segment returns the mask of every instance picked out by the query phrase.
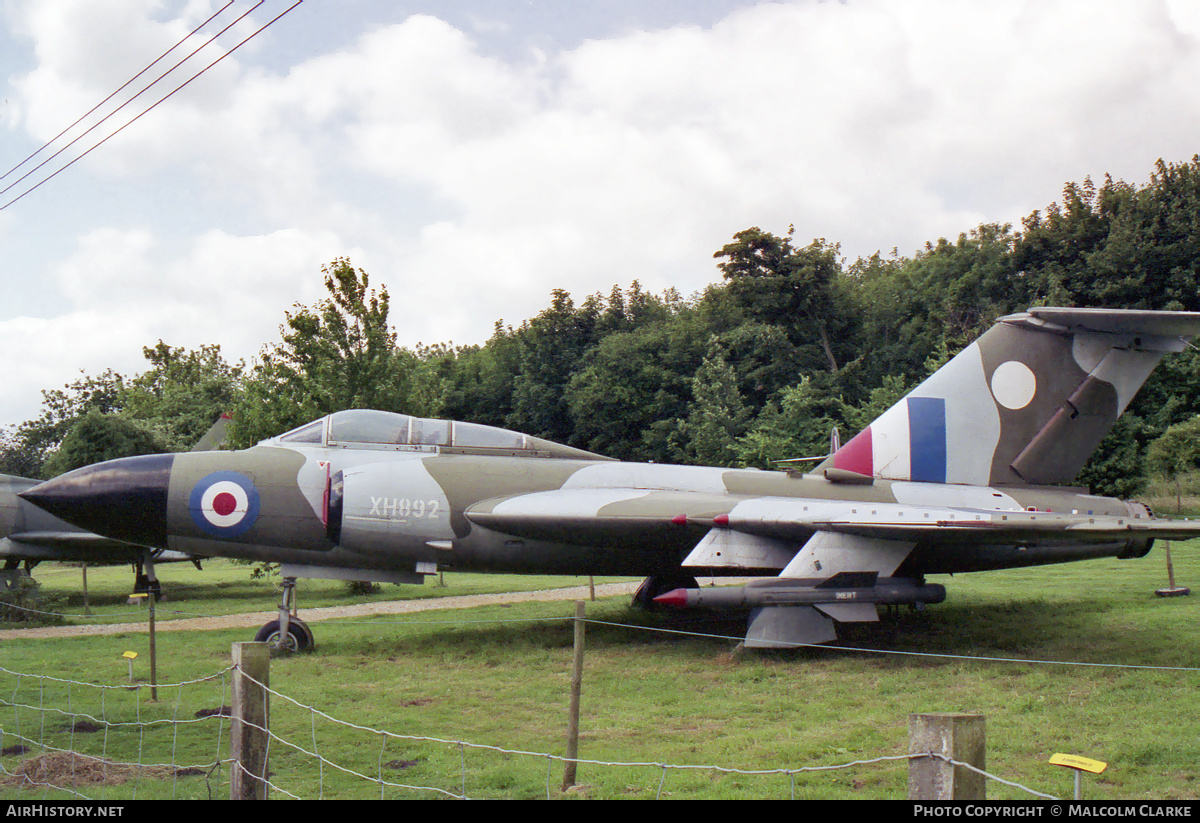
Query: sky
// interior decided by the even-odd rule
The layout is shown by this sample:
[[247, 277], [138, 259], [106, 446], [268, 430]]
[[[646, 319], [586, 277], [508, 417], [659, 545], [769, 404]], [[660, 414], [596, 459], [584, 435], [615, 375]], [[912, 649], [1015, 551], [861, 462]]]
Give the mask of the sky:
[[[252, 360], [278, 338], [285, 311], [323, 299], [322, 266], [343, 257], [387, 290], [400, 343], [483, 344], [499, 320], [515, 326], [546, 307], [556, 287], [582, 298], [618, 286], [693, 294], [721, 279], [712, 254], [748, 227], [839, 243], [848, 262], [876, 251], [910, 256], [938, 237], [955, 238], [983, 223], [1012, 223], [1060, 198], [1065, 183], [1113, 178], [1145, 184], [1157, 160], [1188, 162], [1200, 149], [1200, 5], [1188, 0], [804, 0], [770, 3], [729, 0], [331, 0], [208, 0], [0, 0], [0, 173], [15, 167], [214, 15], [213, 21], [78, 125], [0, 182], [0, 305], [0, 428], [37, 416], [44, 391], [110, 368], [130, 376], [147, 369], [142, 347], [220, 345], [227, 360]], [[141, 95], [140, 88], [231, 23], [228, 30]], [[147, 107], [211, 63], [211, 67], [148, 112]], [[14, 202], [15, 198], [95, 145], [94, 149]]]

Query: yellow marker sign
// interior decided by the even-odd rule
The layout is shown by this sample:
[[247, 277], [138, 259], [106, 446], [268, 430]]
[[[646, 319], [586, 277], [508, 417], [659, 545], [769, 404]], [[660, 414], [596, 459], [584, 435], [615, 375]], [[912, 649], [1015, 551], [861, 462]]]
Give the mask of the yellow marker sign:
[[1102, 761], [1094, 760], [1080, 756], [1060, 753], [1056, 753], [1050, 758], [1049, 763], [1053, 765], [1057, 765], [1098, 774], [1104, 771], [1107, 767], [1107, 763]]
[[122, 656], [132, 660], [138, 656], [138, 652], [129, 651], [125, 651]]

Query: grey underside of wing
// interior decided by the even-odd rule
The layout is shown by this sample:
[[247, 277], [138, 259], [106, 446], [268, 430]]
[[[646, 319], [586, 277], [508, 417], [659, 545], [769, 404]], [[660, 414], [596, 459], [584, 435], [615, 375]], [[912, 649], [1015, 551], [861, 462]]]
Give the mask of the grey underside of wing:
[[16, 536], [0, 539], [0, 557], [35, 560], [76, 560], [121, 559], [138, 556], [144, 551], [142, 547], [84, 532], [27, 532]]

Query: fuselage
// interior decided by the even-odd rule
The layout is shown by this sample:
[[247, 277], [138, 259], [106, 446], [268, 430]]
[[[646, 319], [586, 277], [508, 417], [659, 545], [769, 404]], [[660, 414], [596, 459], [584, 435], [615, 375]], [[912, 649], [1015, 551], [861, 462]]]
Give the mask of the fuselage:
[[[903, 525], [1033, 516], [1136, 518], [1150, 515], [1135, 505], [1066, 488], [986, 487], [898, 481], [840, 482], [802, 473], [619, 462], [531, 438], [499, 445], [458, 440], [440, 443], [368, 443], [331, 439], [332, 423], [310, 443], [293, 432], [243, 451], [200, 452], [128, 458], [82, 469], [39, 487], [38, 504], [83, 527], [117, 539], [199, 555], [349, 569], [429, 570], [441, 569], [572, 574], [649, 575], [675, 573], [696, 544], [716, 527], [800, 547], [824, 522], [853, 520]], [[918, 541], [897, 573], [906, 576], [991, 569], [1145, 553], [1150, 542], [1126, 537], [1097, 541], [1033, 535], [990, 542], [976, 535], [960, 540]], [[778, 573], [778, 563], [739, 568], [737, 574]], [[723, 573], [721, 568], [694, 568], [692, 573]]]

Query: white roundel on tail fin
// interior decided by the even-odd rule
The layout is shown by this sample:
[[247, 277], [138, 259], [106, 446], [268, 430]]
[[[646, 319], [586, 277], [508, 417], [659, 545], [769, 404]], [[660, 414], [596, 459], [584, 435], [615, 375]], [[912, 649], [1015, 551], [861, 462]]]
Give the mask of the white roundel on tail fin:
[[1023, 408], [1031, 402], [1036, 391], [1036, 378], [1032, 370], [1022, 362], [1010, 359], [997, 367], [991, 379], [991, 390], [997, 402], [1006, 408], [1014, 410]]

